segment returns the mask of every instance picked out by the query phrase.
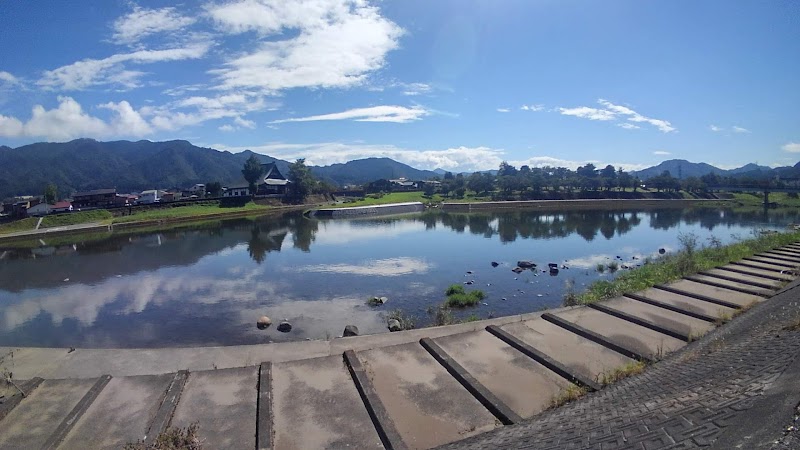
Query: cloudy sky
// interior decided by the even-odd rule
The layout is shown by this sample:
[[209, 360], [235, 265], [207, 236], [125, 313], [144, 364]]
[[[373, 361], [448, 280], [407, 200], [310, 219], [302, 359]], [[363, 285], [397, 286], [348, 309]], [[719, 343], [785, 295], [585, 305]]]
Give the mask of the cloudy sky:
[[14, 147], [38, 141], [66, 141], [76, 138], [154, 140], [186, 139], [195, 144], [234, 151], [248, 149], [286, 159], [302, 157], [319, 166], [368, 156], [387, 156], [420, 168], [458, 170], [493, 169], [504, 159], [516, 164], [576, 166], [588, 161], [641, 168], [675, 157], [730, 168], [750, 162], [773, 166], [797, 163], [800, 153], [800, 3], [786, 0], [764, 2], [596, 0], [216, 0], [183, 2], [102, 0], [67, 2], [60, 0], [0, 0], [0, 143]]

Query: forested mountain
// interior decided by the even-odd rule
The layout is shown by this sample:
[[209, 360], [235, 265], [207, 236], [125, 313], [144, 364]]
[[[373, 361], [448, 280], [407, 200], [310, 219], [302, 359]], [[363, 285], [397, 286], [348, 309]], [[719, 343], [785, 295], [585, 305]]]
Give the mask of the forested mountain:
[[665, 171], [669, 171], [672, 176], [682, 180], [691, 177], [701, 177], [708, 174], [713, 174], [722, 177], [736, 176], [738, 178], [744, 177], [758, 179], [769, 178], [773, 178], [777, 175], [784, 177], [796, 177], [800, 172], [800, 163], [792, 167], [784, 167], [772, 168], [751, 163], [745, 165], [739, 168], [728, 170], [721, 169], [705, 163], [693, 163], [685, 160], [676, 159], [663, 162], [655, 166], [631, 173], [644, 180], [660, 175]]

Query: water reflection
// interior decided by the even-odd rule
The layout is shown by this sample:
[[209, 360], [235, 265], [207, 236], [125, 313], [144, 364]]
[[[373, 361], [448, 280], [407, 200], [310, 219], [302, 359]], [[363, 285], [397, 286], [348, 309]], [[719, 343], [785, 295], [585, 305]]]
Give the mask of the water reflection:
[[[745, 236], [753, 226], [780, 226], [797, 221], [798, 211], [771, 211], [765, 222], [761, 211], [659, 209], [650, 211], [586, 211], [552, 212], [522, 211], [490, 213], [453, 214], [436, 211], [407, 216], [318, 222], [293, 213], [250, 219], [240, 219], [155, 231], [118, 232], [105, 237], [97, 235], [31, 243], [28, 247], [0, 248], [0, 345], [147, 347], [166, 345], [224, 345], [338, 336], [346, 324], [357, 324], [363, 333], [384, 331], [382, 313], [395, 307], [420, 317], [419, 324], [426, 324], [425, 309], [442, 301], [442, 292], [447, 285], [469, 281], [488, 294], [486, 302], [462, 314], [495, 315], [520, 313], [559, 304], [565, 279], [574, 279], [578, 288], [600, 277], [592, 268], [613, 258], [632, 266], [661, 247], [669, 249], [677, 245], [675, 230], [701, 232], [729, 241], [731, 233]], [[558, 262], [567, 266], [556, 278], [530, 272], [517, 275], [509, 270], [518, 259], [535, 259], [538, 263]], [[263, 314], [293, 322], [291, 334], [256, 330], [254, 320]], [[388, 307], [373, 309], [364, 304], [373, 294], [391, 297]], [[491, 260], [501, 262], [497, 268], [490, 267]]]

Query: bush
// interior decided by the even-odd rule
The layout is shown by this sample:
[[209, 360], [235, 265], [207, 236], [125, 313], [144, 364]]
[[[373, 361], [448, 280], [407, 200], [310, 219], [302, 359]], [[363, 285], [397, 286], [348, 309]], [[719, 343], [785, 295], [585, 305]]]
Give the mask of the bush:
[[467, 293], [455, 293], [447, 296], [446, 305], [452, 307], [460, 307], [473, 306], [477, 304], [485, 298], [485, 293], [479, 290], [475, 290]]
[[450, 296], [456, 294], [465, 294], [465, 290], [463, 286], [459, 284], [453, 284], [449, 286], [445, 292], [445, 296]]

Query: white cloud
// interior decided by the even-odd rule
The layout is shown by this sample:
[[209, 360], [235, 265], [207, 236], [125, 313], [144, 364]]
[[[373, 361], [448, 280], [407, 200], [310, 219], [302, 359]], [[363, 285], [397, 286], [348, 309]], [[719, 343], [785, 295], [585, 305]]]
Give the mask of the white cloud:
[[19, 79], [10, 73], [4, 71], [0, 71], [0, 83], [6, 83], [11, 85], [15, 85], [20, 83]]
[[238, 115], [235, 119], [234, 117], [234, 123], [244, 128], [255, 129], [256, 127], [255, 122], [243, 118], [239, 116]]
[[127, 71], [123, 68], [126, 63], [139, 64], [150, 64], [158, 62], [173, 61], [202, 58], [208, 51], [211, 44], [205, 43], [196, 43], [183, 47], [159, 50], [143, 50], [122, 54], [116, 54], [104, 59], [86, 59], [45, 72], [37, 84], [46, 89], [79, 90], [98, 85], [119, 85], [126, 88], [130, 88], [139, 86], [138, 80], [145, 72]]
[[745, 128], [738, 126], [734, 126], [733, 125], [732, 130], [734, 133], [744, 134], [748, 134], [752, 132], [751, 131]]
[[402, 83], [397, 84], [403, 88], [403, 95], [409, 96], [413, 96], [425, 94], [430, 93], [433, 89], [431, 85], [424, 83]]
[[624, 122], [625, 123], [620, 123], [616, 125], [619, 127], [625, 129], [640, 129], [640, 127], [636, 125], [630, 123]]
[[544, 110], [545, 106], [542, 104], [532, 104], [530, 105], [522, 105], [519, 109], [526, 111], [531, 111], [536, 112]]
[[[336, 142], [301, 144], [274, 142], [259, 146], [233, 147], [222, 144], [208, 145], [217, 149], [238, 152], [246, 149], [286, 160], [305, 158], [308, 164], [321, 166], [347, 162], [351, 160], [373, 157], [388, 157], [416, 168], [432, 170], [438, 168], [455, 172], [497, 169], [500, 163], [505, 160], [516, 166], [527, 165], [531, 167], [557, 166], [575, 169], [588, 161], [571, 161], [548, 156], [536, 156], [521, 160], [515, 160], [507, 155], [504, 150], [487, 147], [455, 147], [444, 149], [408, 149], [390, 145], [350, 144]], [[647, 167], [643, 165], [610, 162], [613, 166], [622, 167], [626, 170], [638, 170]], [[595, 160], [596, 165], [601, 164]]]
[[217, 128], [221, 131], [226, 132], [232, 132], [236, 130], [236, 128], [229, 124], [226, 124], [219, 127]]
[[510, 110], [509, 108], [496, 108], [497, 112], [503, 113], [507, 113], [511, 111]]
[[800, 143], [790, 142], [782, 146], [782, 148], [785, 152], [794, 153], [800, 153]]
[[114, 32], [113, 37], [116, 43], [127, 44], [133, 44], [152, 34], [171, 31], [178, 31], [194, 23], [197, 19], [180, 15], [174, 7], [167, 7], [159, 9], [149, 9], [135, 6], [132, 12], [116, 20], [113, 25]]
[[111, 102], [99, 106], [112, 112], [111, 120], [107, 122], [99, 118], [91, 116], [83, 110], [80, 104], [70, 97], [58, 97], [59, 104], [57, 108], [46, 110], [42, 105], [33, 106], [31, 118], [25, 123], [14, 117], [0, 116], [0, 136], [7, 137], [34, 137], [60, 141], [83, 137], [136, 136], [143, 136], [152, 132], [152, 128], [141, 116], [139, 112], [135, 111], [127, 101], [116, 103]]
[[[655, 119], [642, 115], [628, 107], [614, 104], [604, 99], [598, 99], [598, 103], [604, 107], [604, 109], [593, 108], [584, 106], [573, 108], [557, 108], [561, 114], [583, 118], [590, 120], [609, 121], [624, 119], [630, 122], [639, 123], [647, 123], [657, 128], [664, 133], [668, 133], [676, 130], [668, 121], [660, 119]], [[639, 127], [621, 124], [617, 125], [626, 129], [634, 129]]]
[[329, 120], [352, 120], [364, 122], [384, 122], [405, 123], [421, 119], [422, 117], [431, 114], [428, 110], [419, 106], [408, 107], [389, 105], [378, 106], [362, 108], [357, 108], [341, 112], [297, 118], [293, 118], [277, 120], [270, 122], [274, 124], [292, 122], [324, 121]]
[[286, 269], [284, 270], [326, 273], [349, 274], [368, 276], [378, 276], [389, 277], [413, 274], [423, 274], [429, 271], [433, 266], [424, 260], [418, 258], [402, 257], [397, 258], [392, 258], [367, 261], [361, 264], [326, 264], [302, 266], [298, 268]]
[[654, 151], [653, 154], [654, 155], [662, 156], [669, 155], [672, 153], [665, 151]]
[[605, 121], [616, 120], [616, 114], [611, 111], [587, 107], [570, 108], [558, 108], [561, 114], [593, 120]]
[[364, 0], [306, 0], [290, 2], [275, 0], [242, 0], [206, 7], [207, 13], [221, 30], [232, 34], [255, 32], [260, 40], [254, 50], [228, 60], [223, 68], [209, 71], [219, 77], [221, 89], [254, 88], [269, 93], [300, 87], [316, 88], [349, 87], [362, 83], [368, 74], [384, 66], [386, 53], [398, 47], [403, 30], [393, 22], [381, 16], [379, 9], [370, 5]]
[[712, 125], [709, 126], [709, 129], [714, 132], [718, 132], [722, 131], [722, 128], [719, 127], [712, 124]]

